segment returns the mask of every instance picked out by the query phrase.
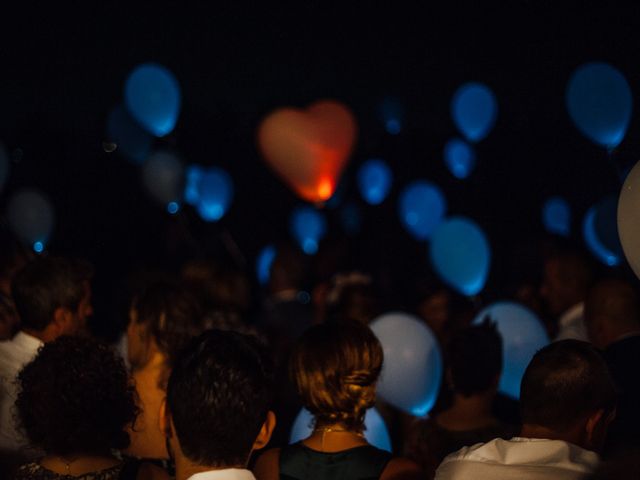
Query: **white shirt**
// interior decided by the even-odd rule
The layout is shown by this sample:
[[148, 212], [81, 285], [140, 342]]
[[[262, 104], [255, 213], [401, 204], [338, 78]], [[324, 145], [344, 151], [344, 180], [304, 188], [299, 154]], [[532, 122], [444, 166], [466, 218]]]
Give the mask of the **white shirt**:
[[496, 439], [486, 443], [464, 448], [446, 457], [437, 470], [435, 480], [461, 480], [465, 479], [484, 480], [568, 480], [579, 479], [592, 472], [599, 462], [598, 454], [560, 440], [535, 439], [515, 437], [510, 440]]
[[581, 302], [568, 309], [560, 318], [558, 324], [559, 328], [558, 333], [554, 341], [569, 339], [574, 339], [584, 341], [589, 341], [584, 320], [584, 303]]
[[14, 406], [17, 394], [16, 376], [26, 364], [30, 362], [36, 357], [38, 350], [43, 344], [39, 339], [20, 331], [12, 339], [0, 342], [0, 450], [11, 452], [18, 452], [25, 453], [23, 449], [28, 443], [27, 439], [18, 430], [14, 417], [17, 413]]
[[251, 471], [244, 469], [231, 468], [227, 469], [215, 470], [195, 474], [189, 477], [188, 480], [256, 480]]

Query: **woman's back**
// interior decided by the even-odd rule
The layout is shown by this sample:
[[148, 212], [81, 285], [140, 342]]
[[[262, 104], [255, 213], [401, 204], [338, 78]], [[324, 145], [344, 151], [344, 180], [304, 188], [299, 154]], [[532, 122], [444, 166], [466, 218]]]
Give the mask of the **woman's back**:
[[297, 443], [284, 448], [280, 451], [279, 466], [279, 475], [280, 479], [336, 480], [375, 479], [379, 478], [392, 457], [390, 453], [369, 445], [360, 446], [337, 452], [321, 452], [310, 448], [301, 443]]

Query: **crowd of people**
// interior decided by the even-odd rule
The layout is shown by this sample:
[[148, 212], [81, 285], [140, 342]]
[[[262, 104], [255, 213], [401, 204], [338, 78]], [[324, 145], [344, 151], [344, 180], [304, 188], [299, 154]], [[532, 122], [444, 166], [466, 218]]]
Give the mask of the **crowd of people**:
[[[114, 344], [99, 338], [91, 331], [93, 267], [85, 261], [48, 255], [34, 256], [8, 241], [0, 262], [0, 454], [2, 478], [54, 480], [176, 479], [180, 480], [365, 479], [519, 479], [638, 478], [639, 391], [634, 369], [640, 364], [640, 296], [634, 283], [623, 277], [595, 275], [587, 259], [576, 250], [556, 250], [541, 266], [541, 282], [515, 290], [512, 297], [540, 314], [553, 341], [534, 356], [522, 379], [519, 402], [497, 392], [503, 366], [503, 340], [491, 318], [478, 325], [470, 322], [482, 306], [433, 281], [417, 284], [413, 312], [430, 327], [444, 354], [445, 374], [436, 405], [425, 419], [399, 411], [375, 394], [384, 364], [383, 348], [368, 324], [385, 310], [373, 277], [356, 271], [337, 272], [307, 289], [305, 279], [307, 257], [291, 245], [281, 245], [271, 266], [268, 293], [258, 312], [250, 312], [251, 286], [243, 272], [208, 261], [192, 261], [175, 274], [148, 275], [128, 298], [128, 325]], [[392, 439], [392, 452], [374, 447], [366, 438], [365, 413], [375, 406], [384, 419]], [[303, 407], [314, 417], [307, 437], [295, 443], [288, 442], [293, 421]]]

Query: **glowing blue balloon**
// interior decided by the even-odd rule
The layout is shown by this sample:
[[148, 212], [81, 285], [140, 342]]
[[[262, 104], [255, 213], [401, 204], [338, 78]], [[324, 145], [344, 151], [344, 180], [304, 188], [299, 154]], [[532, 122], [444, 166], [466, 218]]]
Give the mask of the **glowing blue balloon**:
[[199, 186], [204, 172], [204, 168], [197, 165], [190, 165], [186, 168], [185, 177], [185, 185], [184, 200], [189, 204], [193, 206], [197, 205], [200, 199]]
[[463, 85], [454, 93], [451, 105], [451, 112], [453, 120], [458, 129], [469, 141], [474, 142], [482, 140], [489, 134], [495, 123], [497, 116], [497, 103], [493, 92], [484, 84], [471, 82]]
[[586, 245], [598, 260], [608, 266], [616, 266], [620, 264], [624, 254], [619, 239], [617, 221], [617, 199], [611, 195], [589, 209], [585, 215], [583, 223], [583, 233]]
[[360, 192], [364, 200], [371, 205], [377, 205], [383, 202], [387, 196], [391, 188], [393, 176], [391, 170], [383, 160], [377, 159], [372, 159], [364, 163], [359, 169], [357, 179]]
[[405, 228], [418, 240], [425, 240], [431, 237], [432, 233], [443, 220], [446, 210], [446, 202], [443, 194], [439, 188], [431, 182], [419, 180], [412, 183], [407, 186], [400, 195], [399, 204], [399, 213], [401, 221]]
[[152, 63], [146, 63], [135, 68], [126, 80], [124, 94], [126, 107], [133, 117], [148, 131], [158, 137], [165, 136], [174, 129], [179, 115], [181, 103], [181, 96], [179, 84], [173, 74], [163, 66]]
[[303, 206], [295, 209], [292, 214], [290, 225], [292, 235], [306, 254], [311, 255], [317, 253], [320, 240], [325, 236], [327, 228], [326, 221], [323, 215], [318, 211], [311, 207]]
[[566, 237], [570, 236], [571, 224], [571, 208], [567, 201], [560, 197], [550, 197], [545, 203], [542, 211], [543, 223], [546, 230], [550, 233]]
[[381, 343], [384, 354], [384, 363], [377, 390], [378, 394], [387, 402], [415, 416], [424, 416], [431, 410], [437, 398], [442, 378], [443, 363], [437, 340], [429, 328], [419, 319], [411, 315], [399, 312], [395, 312], [380, 316], [371, 323], [370, 327]]
[[519, 399], [521, 381], [527, 366], [537, 351], [549, 343], [549, 339], [542, 323], [536, 315], [528, 309], [519, 304], [511, 302], [498, 302], [482, 310], [474, 320], [473, 324], [479, 324], [488, 316], [496, 324], [503, 341], [503, 369], [499, 384], [499, 391], [515, 399]]
[[403, 127], [404, 121], [404, 108], [399, 100], [392, 98], [385, 98], [380, 104], [378, 109], [379, 117], [383, 123], [386, 131], [390, 134], [395, 135], [399, 134]]
[[447, 142], [444, 149], [444, 156], [446, 165], [454, 177], [461, 179], [467, 178], [472, 172], [476, 163], [475, 153], [472, 147], [463, 140], [455, 138]]
[[461, 293], [468, 296], [476, 295], [483, 289], [489, 273], [491, 256], [490, 247], [485, 234], [477, 224], [468, 218], [460, 217], [452, 217], [441, 224], [434, 233], [430, 247], [430, 259], [434, 269], [441, 279]]
[[149, 193], [152, 197], [163, 205], [167, 206], [171, 202], [179, 202], [182, 196], [184, 181], [184, 169], [180, 160], [174, 153], [167, 151], [157, 151], [150, 156], [144, 164], [142, 168], [142, 175], [143, 183]]
[[118, 149], [122, 152], [125, 157], [137, 164], [142, 164], [150, 154], [155, 139], [135, 121], [123, 105], [119, 105], [113, 109], [109, 115], [107, 122], [107, 135], [110, 141], [116, 144]]
[[[380, 449], [391, 452], [391, 440], [385, 422], [375, 408], [370, 408], [365, 415], [365, 432], [364, 430], [365, 439], [372, 445]], [[314, 419], [312, 414], [307, 410], [303, 408], [298, 415], [295, 420], [291, 431], [289, 443], [291, 444], [296, 443], [309, 437], [313, 431], [313, 426]]]
[[276, 255], [276, 248], [272, 245], [268, 245], [262, 249], [258, 256], [256, 263], [256, 273], [258, 281], [261, 285], [265, 285], [269, 280], [270, 276], [270, 272], [271, 266]]
[[180, 210], [180, 205], [178, 202], [172, 201], [173, 202], [169, 202], [167, 206], [167, 210], [169, 214], [174, 215]]
[[231, 178], [223, 169], [212, 167], [204, 170], [198, 184], [198, 197], [197, 210], [202, 219], [206, 221], [218, 221], [224, 216], [231, 204], [234, 192], [233, 183]]
[[43, 193], [38, 190], [32, 189], [23, 189], [14, 194], [9, 201], [7, 211], [8, 222], [11, 229], [17, 237], [37, 251], [41, 245], [41, 252], [47, 243], [52, 233], [55, 219], [55, 215], [53, 207], [48, 197]]
[[619, 145], [624, 138], [630, 122], [632, 111], [632, 93], [627, 81], [622, 73], [606, 63], [595, 62], [583, 65], [574, 72], [568, 83], [566, 94], [567, 109], [573, 121], [580, 132], [595, 143], [608, 149], [612, 149]]

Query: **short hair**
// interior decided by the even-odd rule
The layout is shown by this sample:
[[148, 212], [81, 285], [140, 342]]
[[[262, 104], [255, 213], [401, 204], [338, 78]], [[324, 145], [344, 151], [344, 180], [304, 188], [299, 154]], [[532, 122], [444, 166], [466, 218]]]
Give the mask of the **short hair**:
[[171, 366], [178, 352], [194, 337], [203, 332], [203, 315], [199, 302], [191, 292], [178, 282], [163, 279], [152, 281], [133, 298], [132, 307], [137, 312], [137, 323], [147, 325], [160, 350], [165, 354], [168, 365]]
[[123, 449], [130, 445], [126, 427], [133, 424], [138, 412], [136, 405], [135, 388], [130, 380], [122, 359], [116, 355], [109, 346], [94, 339], [74, 336], [62, 336], [40, 348], [38, 356], [18, 374], [18, 393], [16, 404], [19, 420], [31, 443], [50, 454], [65, 455], [80, 452], [100, 454], [111, 449]]
[[495, 325], [487, 319], [482, 324], [471, 326], [458, 332], [451, 340], [448, 347], [449, 365], [454, 391], [466, 396], [486, 391], [493, 386], [496, 377], [500, 375], [502, 368], [502, 339]]
[[44, 330], [52, 321], [55, 310], [60, 307], [75, 311], [86, 294], [85, 282], [89, 281], [93, 274], [93, 268], [88, 262], [57, 257], [39, 257], [25, 265], [16, 275], [12, 283], [12, 294], [22, 327], [40, 331]]
[[627, 281], [615, 278], [608, 278], [602, 280], [597, 283], [590, 289], [585, 302], [585, 319], [588, 321], [597, 316], [604, 316], [616, 326], [636, 326], [640, 325], [640, 297], [635, 287]]
[[616, 406], [616, 389], [606, 363], [600, 352], [589, 343], [576, 340], [564, 340], [555, 342], [540, 350], [533, 358], [526, 370], [521, 384], [520, 399], [523, 423], [538, 425], [557, 431], [565, 430], [592, 413], [600, 409], [611, 410]]
[[366, 410], [374, 405], [376, 393], [376, 384], [383, 365], [383, 351], [380, 342], [368, 327], [356, 321], [350, 320], [342, 320], [329, 322], [315, 326], [305, 332], [294, 347], [290, 359], [290, 375], [304, 406], [314, 415], [317, 425], [341, 422], [350, 428], [362, 429]]
[[255, 338], [232, 331], [210, 330], [193, 339], [178, 357], [169, 378], [167, 393], [167, 404], [182, 451], [188, 459], [201, 465], [216, 466], [243, 465], [247, 460], [254, 442], [267, 416], [271, 404], [273, 373], [270, 361]]

